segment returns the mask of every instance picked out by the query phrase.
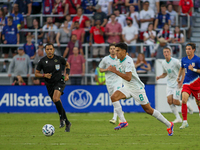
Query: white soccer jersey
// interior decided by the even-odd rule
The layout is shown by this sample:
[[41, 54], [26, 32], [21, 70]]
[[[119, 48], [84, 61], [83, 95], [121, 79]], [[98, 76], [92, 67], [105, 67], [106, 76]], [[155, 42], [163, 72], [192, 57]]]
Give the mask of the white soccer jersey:
[[177, 75], [178, 77], [179, 70], [181, 66], [179, 60], [171, 57], [170, 61], [168, 62], [165, 60], [163, 60], [162, 65], [164, 74], [165, 73], [167, 73], [167, 86], [172, 88], [177, 87], [178, 84], [176, 80], [177, 80]]
[[144, 87], [144, 85], [138, 76], [137, 72], [136, 71], [135, 66], [133, 62], [133, 60], [130, 56], [126, 55], [127, 56], [123, 59], [125, 60], [120, 61], [122, 60], [118, 60], [119, 66], [119, 70], [120, 72], [125, 74], [127, 72], [132, 72], [132, 77], [130, 82], [129, 82], [126, 80], [122, 79], [122, 82], [124, 86], [125, 87], [131, 90], [136, 90], [143, 89]]
[[[106, 84], [107, 86], [111, 86], [117, 83], [122, 83], [122, 78], [115, 74], [115, 73], [108, 71], [105, 72]], [[109, 67], [111, 65], [116, 67], [117, 68], [118, 68], [117, 64], [118, 64], [117, 58], [113, 58], [109, 55], [107, 56], [105, 56], [102, 60], [99, 65], [99, 68], [105, 69]]]

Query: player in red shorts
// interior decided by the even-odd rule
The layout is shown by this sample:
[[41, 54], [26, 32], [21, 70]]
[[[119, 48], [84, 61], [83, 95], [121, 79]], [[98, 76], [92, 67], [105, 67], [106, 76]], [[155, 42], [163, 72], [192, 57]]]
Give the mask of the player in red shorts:
[[177, 80], [178, 84], [180, 81], [180, 77], [185, 69], [185, 78], [183, 83], [182, 94], [182, 112], [183, 120], [184, 120], [180, 128], [181, 129], [183, 129], [189, 126], [187, 120], [187, 101], [191, 93], [194, 97], [195, 97], [197, 105], [200, 111], [200, 57], [199, 57], [194, 54], [196, 47], [197, 46], [193, 43], [188, 43], [186, 46], [186, 52], [187, 56], [182, 58], [181, 63], [181, 68], [180, 68]]

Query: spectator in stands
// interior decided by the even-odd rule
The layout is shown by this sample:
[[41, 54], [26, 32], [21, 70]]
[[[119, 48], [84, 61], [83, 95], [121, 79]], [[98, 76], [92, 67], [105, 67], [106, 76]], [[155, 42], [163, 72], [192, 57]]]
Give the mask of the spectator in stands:
[[156, 59], [165, 59], [164, 55], [163, 54], [163, 49], [166, 47], [170, 48], [171, 50], [171, 48], [168, 43], [167, 40], [163, 39], [165, 38], [161, 38], [157, 41], [159, 41], [159, 43], [156, 48], [157, 54], [156, 55]]
[[115, 8], [114, 13], [116, 16], [116, 21], [121, 24], [121, 26], [123, 29], [126, 25], [126, 17], [124, 15], [120, 14], [120, 12], [117, 8], [116, 10]]
[[18, 29], [19, 30], [23, 28], [24, 28], [24, 18], [22, 14], [20, 12], [19, 14], [19, 9], [17, 5], [16, 4], [13, 8], [14, 13], [10, 15], [13, 16], [13, 24], [16, 25], [16, 26]]
[[43, 1], [42, 7], [43, 5], [43, 14], [51, 14], [52, 12], [53, 7], [54, 3], [54, 0], [43, 0], [42, 3]]
[[89, 21], [88, 19], [85, 23], [85, 29], [84, 27], [85, 33], [85, 43], [89, 43], [90, 37], [91, 23], [90, 19]]
[[[71, 30], [72, 28], [72, 23], [73, 23], [71, 19], [71, 15], [69, 14], [68, 13], [65, 17], [65, 19], [68, 23], [68, 29]], [[64, 23], [62, 23], [61, 28], [65, 27], [64, 26]]]
[[155, 31], [158, 27], [158, 29], [162, 29], [165, 23], [167, 23], [169, 26], [171, 24], [170, 15], [166, 12], [167, 8], [166, 10], [166, 5], [161, 5], [161, 12], [157, 15], [154, 25], [154, 29]]
[[[1, 39], [1, 33], [3, 29], [4, 26], [6, 25], [7, 19], [5, 16], [5, 13], [3, 8], [0, 8], [0, 39]], [[0, 40], [0, 41], [1, 41], [1, 40]]]
[[[147, 74], [149, 70], [150, 72], [151, 69], [151, 65], [150, 64], [146, 62], [145, 57], [143, 53], [139, 53], [137, 59], [136, 64], [135, 62], [135, 67], [138, 74]], [[145, 84], [147, 83], [148, 79], [148, 77], [140, 77], [141, 81]]]
[[143, 34], [147, 29], [150, 22], [151, 24], [154, 20], [155, 15], [153, 10], [149, 8], [149, 1], [145, 1], [143, 4], [143, 10], [141, 10], [140, 15], [140, 21], [141, 25], [140, 30], [140, 39], [142, 42], [143, 38]]
[[83, 43], [84, 43], [84, 40], [85, 32], [84, 28], [80, 28], [80, 25], [78, 21], [75, 21], [74, 26], [75, 26], [75, 30], [72, 31], [72, 35], [73, 34], [77, 35], [77, 39]]
[[24, 76], [28, 76], [26, 77], [23, 77], [23, 79], [26, 83], [27, 85], [28, 79], [29, 78], [26, 78], [31, 76], [30, 75], [32, 70], [31, 63], [29, 56], [24, 53], [23, 47], [19, 47], [18, 50], [18, 54], [15, 56], [13, 58], [9, 66], [8, 73], [8, 77], [9, 77], [13, 76], [11, 74], [12, 70], [14, 70], [14, 76], [19, 76], [17, 75]]
[[29, 28], [32, 29], [37, 29], [37, 38], [35, 32], [29, 32], [29, 35], [32, 35], [32, 41], [34, 44], [36, 37], [37, 39], [37, 41], [38, 43], [43, 41], [44, 32], [42, 32], [42, 28], [39, 26], [39, 22], [38, 19], [34, 18], [36, 19], [33, 19], [33, 26]]
[[11, 15], [10, 14], [8, 11], [8, 6], [7, 5], [3, 5], [2, 7], [4, 11], [6, 17], [7, 15], [7, 17]]
[[15, 6], [18, 6], [19, 8], [19, 13], [24, 14], [22, 15], [30, 16], [32, 11], [32, 5], [31, 0], [16, 0], [15, 3], [14, 7]]
[[92, 24], [94, 26], [96, 21], [99, 20], [101, 21], [101, 26], [104, 27], [107, 23], [107, 16], [103, 11], [102, 13], [101, 6], [102, 5], [96, 5], [95, 7], [96, 11], [93, 16], [92, 19], [93, 17]]
[[53, 20], [52, 17], [48, 17], [47, 20], [46, 26], [45, 24], [42, 29], [44, 31], [45, 30], [49, 30], [49, 32], [44, 33], [44, 37], [43, 42], [46, 43], [50, 43], [48, 42], [53, 43], [54, 43], [56, 34], [57, 34], [57, 31], [51, 31], [53, 28], [53, 30], [57, 30], [58, 29], [56, 25], [53, 24]]
[[26, 85], [26, 84], [23, 79], [19, 74], [18, 76], [14, 77], [14, 83], [13, 81], [12, 85]]
[[80, 8], [77, 8], [77, 16], [74, 17], [72, 21], [73, 22], [72, 26], [74, 27], [74, 23], [77, 22], [80, 24], [80, 28], [84, 28], [85, 26], [85, 21], [90, 19], [86, 16], [84, 14], [83, 16], [83, 11], [82, 7], [78, 7]]
[[166, 23], [165, 23], [162, 30], [161, 29], [157, 35], [157, 39], [161, 38], [165, 38], [163, 39], [167, 40], [167, 42], [171, 42], [173, 35], [172, 31], [170, 29], [168, 24]]
[[100, 73], [99, 68], [98, 66], [95, 70], [95, 80], [97, 85], [105, 85], [105, 79], [106, 81], [105, 76], [105, 72], [101, 72]]
[[171, 25], [173, 27], [177, 26], [176, 25], [176, 20], [177, 12], [173, 10], [173, 8], [172, 4], [169, 4], [167, 7], [167, 11], [166, 12], [170, 15]]
[[135, 7], [135, 11], [139, 11], [140, 9], [140, 0], [125, 0], [125, 6], [128, 8], [130, 8], [130, 6], [134, 6]]
[[132, 25], [133, 22], [131, 17], [129, 17], [126, 19], [127, 25], [127, 26], [123, 28], [122, 34], [122, 38], [125, 43], [129, 45], [128, 48], [128, 52], [131, 57], [133, 58], [137, 55], [135, 55], [136, 51], [136, 46], [130, 45], [128, 44], [136, 44], [136, 43], [138, 36], [138, 29]]
[[[184, 35], [182, 34], [179, 26], [176, 26], [174, 32], [172, 40], [172, 43], [179, 44], [183, 44], [185, 42]], [[175, 54], [177, 57], [179, 52], [180, 47], [178, 46], [172, 46], [173, 54]]]
[[147, 1], [149, 2], [149, 9], [153, 10], [154, 12], [154, 14], [158, 14], [160, 11], [160, 0], [147, 0], [143, 0], [143, 4], [144, 3]]
[[148, 56], [154, 57], [155, 55], [155, 51], [153, 43], [154, 45], [155, 43], [156, 35], [156, 31], [153, 30], [153, 23], [150, 23], [148, 26], [148, 28], [146, 32], [145, 31], [143, 35], [144, 39], [144, 43], [146, 44], [150, 44], [150, 45], [146, 47], [145, 54], [146, 57], [150, 57]]
[[[176, 12], [180, 11], [178, 10], [179, 8], [179, 1], [167, 1], [167, 5], [172, 5], [174, 10], [176, 11], [174, 12]], [[170, 13], [170, 15], [171, 15], [171, 14]]]
[[101, 10], [106, 14], [108, 15], [106, 16], [110, 16], [112, 12], [112, 8], [113, 0], [98, 0], [98, 5], [102, 6], [101, 7]]
[[35, 66], [36, 67], [40, 59], [44, 57], [45, 56], [44, 54], [43, 47], [42, 49], [43, 45], [43, 44], [41, 41], [39, 44], [39, 48], [38, 49], [35, 57], [33, 61], [33, 63]]
[[125, 14], [126, 13], [125, 0], [114, 0], [113, 3], [114, 1], [113, 6], [114, 9], [118, 9], [120, 12], [120, 14]]
[[111, 18], [111, 22], [107, 24], [105, 29], [105, 33], [108, 37], [107, 42], [111, 44], [112, 43], [119, 43], [121, 39], [120, 39], [122, 31], [122, 28], [120, 24], [116, 21], [116, 17], [115, 14], [113, 14], [109, 17]]
[[35, 45], [31, 42], [32, 40], [32, 36], [31, 35], [27, 35], [26, 40], [27, 40], [27, 44], [26, 42], [23, 47], [25, 54], [26, 54], [31, 58], [29, 59], [34, 59], [36, 54], [36, 50]]
[[65, 50], [65, 47], [60, 47], [60, 44], [66, 44], [70, 41], [71, 33], [71, 32], [68, 28], [68, 21], [65, 20], [64, 23], [64, 27], [62, 28], [60, 28], [59, 32], [57, 34], [56, 39], [57, 45], [60, 51], [61, 55], [62, 57]]
[[180, 0], [179, 5], [179, 15], [181, 14], [181, 10], [183, 14], [187, 16], [183, 16], [182, 21], [182, 26], [185, 27], [187, 26], [188, 20], [188, 16], [186, 15], [189, 15], [190, 19], [190, 24], [187, 34], [187, 38], [190, 39], [191, 35], [192, 18], [192, 8], [194, 7], [193, 5], [193, 1], [191, 0]]
[[67, 13], [72, 14], [76, 14], [77, 12], [77, 7], [78, 9], [81, 5], [81, 0], [66, 0], [65, 10], [65, 14], [69, 14]]
[[73, 50], [73, 55], [71, 55], [69, 56], [67, 61], [70, 65], [71, 70], [70, 71], [70, 77], [71, 85], [81, 85], [82, 76], [81, 78], [81, 76], [79, 77], [75, 77], [72, 75], [81, 75], [84, 76], [85, 72], [85, 60], [83, 56], [79, 54], [79, 52], [78, 47], [74, 47]]
[[[57, 0], [55, 0], [52, 11], [54, 15], [55, 14], [62, 15], [64, 14], [65, 5], [65, 1]], [[64, 18], [65, 17], [55, 17], [55, 25], [59, 28], [61, 24], [62, 22], [63, 24]]]
[[133, 26], [137, 27], [139, 30], [139, 24], [138, 26], [140, 18], [139, 17], [139, 13], [135, 11], [135, 6], [131, 5], [130, 7], [129, 5], [129, 10], [130, 10], [126, 15], [127, 17], [131, 17], [133, 21]]
[[32, 2], [32, 14], [41, 14], [41, 10], [42, 4], [41, 2], [43, 1], [39, 2]]
[[[8, 21], [7, 26], [6, 24], [3, 28], [2, 34], [2, 38], [3, 44], [19, 44], [20, 38], [19, 33], [16, 26], [14, 25], [13, 24], [13, 17], [11, 16], [9, 16], [7, 20]], [[16, 49], [18, 48], [14, 47], [3, 47], [3, 50], [4, 58], [8, 58], [9, 51], [11, 48], [12, 55], [15, 56], [16, 54]], [[2, 72], [6, 72], [6, 61], [5, 63], [4, 61], [3, 66]]]
[[40, 79], [36, 77], [34, 77], [33, 80], [33, 85], [41, 85]]
[[74, 47], [78, 47], [79, 51], [80, 54], [84, 56], [83, 49], [81, 41], [77, 40], [77, 36], [72, 34], [71, 39], [71, 40], [68, 44], [68, 45], [65, 50], [63, 56], [65, 58], [66, 58], [73, 54], [73, 49]]
[[95, 12], [95, 7], [97, 3], [96, 0], [82, 0], [81, 7], [83, 8], [84, 12], [84, 14], [93, 14], [94, 10]]

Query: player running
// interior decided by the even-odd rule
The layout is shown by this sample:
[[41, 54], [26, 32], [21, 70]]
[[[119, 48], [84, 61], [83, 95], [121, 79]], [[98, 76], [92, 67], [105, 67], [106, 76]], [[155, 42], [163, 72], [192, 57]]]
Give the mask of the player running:
[[[178, 59], [171, 57], [171, 49], [167, 47], [163, 49], [163, 54], [165, 58], [166, 59], [162, 61], [163, 74], [159, 76], [156, 77], [156, 80], [158, 80], [167, 76], [167, 92], [166, 90], [167, 96], [167, 100], [170, 107], [176, 118], [173, 122], [174, 123], [178, 123], [182, 122], [182, 120], [180, 116], [176, 107], [177, 106], [175, 105], [180, 106], [182, 105], [182, 101], [178, 100], [180, 99], [180, 94], [182, 85], [184, 78], [184, 71], [182, 75], [181, 82], [179, 83], [176, 82], [177, 78], [179, 71], [179, 70], [181, 66]], [[190, 113], [192, 114], [193, 113], [193, 109], [192, 109], [190, 104], [188, 102], [187, 105]]]
[[187, 56], [182, 58], [181, 63], [181, 68], [180, 68], [177, 80], [178, 83], [180, 83], [180, 77], [183, 71], [185, 70], [185, 78], [183, 83], [182, 94], [182, 110], [183, 122], [181, 126], [180, 125], [180, 129], [183, 129], [189, 126], [188, 122], [187, 121], [187, 101], [191, 93], [194, 97], [195, 97], [197, 106], [198, 106], [199, 110], [200, 110], [200, 71], [200, 57], [199, 57], [194, 54], [196, 47], [197, 46], [193, 43], [188, 43], [186, 46], [186, 54]]
[[[110, 96], [118, 89], [121, 87], [122, 87], [122, 78], [115, 74], [115, 73], [108, 71], [108, 69], [107, 69], [110, 65], [115, 66], [117, 66], [117, 60], [115, 52], [115, 44], [111, 44], [110, 43], [109, 48], [110, 55], [104, 57], [100, 63], [99, 65], [100, 71], [101, 72], [105, 72], [106, 82], [107, 89]], [[114, 108], [113, 118], [110, 120], [110, 124], [111, 123], [115, 124], [117, 119], [117, 114]], [[121, 107], [120, 103], [121, 102], [117, 101], [118, 105], [120, 105], [120, 107]]]
[[[68, 132], [70, 132], [71, 123], [69, 121], [66, 116], [66, 114], [61, 101], [60, 98], [60, 97], [63, 93], [65, 86], [65, 81], [69, 80], [69, 78], [70, 66], [68, 62], [66, 62], [64, 58], [56, 55], [53, 53], [55, 52], [54, 45], [52, 44], [46, 44], [45, 49], [45, 51], [47, 56], [43, 57], [39, 62], [36, 69], [35, 76], [36, 77], [41, 77], [45, 78], [45, 84], [48, 91], [48, 93], [51, 98], [56, 106], [58, 112], [60, 117], [60, 128], [64, 127], [66, 123], [66, 126], [65, 131]], [[66, 70], [66, 73], [65, 78], [62, 74], [62, 67], [65, 66]], [[41, 70], [43, 70], [44, 74], [40, 74]]]
[[168, 135], [171, 136], [173, 135], [173, 128], [174, 124], [173, 123], [168, 121], [160, 112], [152, 108], [150, 105], [144, 89], [144, 85], [139, 78], [136, 72], [135, 65], [134, 67], [133, 59], [127, 55], [126, 56], [127, 49], [127, 45], [124, 43], [120, 43], [115, 46], [116, 55], [119, 60], [119, 72], [118, 69], [117, 71], [115, 66], [111, 66], [111, 64], [108, 68], [108, 70], [116, 74], [122, 78], [122, 82], [124, 86], [116, 91], [112, 94], [111, 99], [113, 103], [114, 108], [122, 122], [116, 127], [113, 129], [118, 130], [128, 126], [128, 124], [126, 120], [122, 111], [121, 105], [117, 102], [121, 99], [128, 99], [132, 97], [139, 103], [140, 103], [145, 112], [153, 116], [163, 123], [167, 126]]

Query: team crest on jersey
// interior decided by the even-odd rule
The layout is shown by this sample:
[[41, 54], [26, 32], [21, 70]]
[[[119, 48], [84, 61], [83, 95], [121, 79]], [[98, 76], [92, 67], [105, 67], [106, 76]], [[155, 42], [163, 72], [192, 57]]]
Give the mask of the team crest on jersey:
[[55, 69], [58, 70], [60, 69], [60, 65], [58, 63], [56, 66], [55, 64]]
[[192, 63], [192, 66], [195, 67], [195, 63]]
[[57, 62], [59, 60], [55, 59], [54, 62]]

